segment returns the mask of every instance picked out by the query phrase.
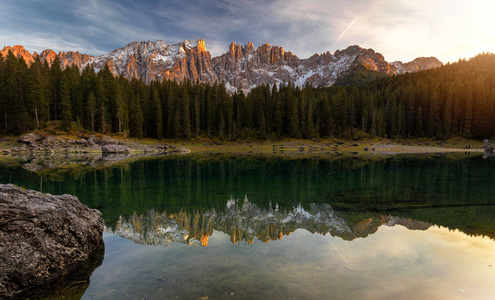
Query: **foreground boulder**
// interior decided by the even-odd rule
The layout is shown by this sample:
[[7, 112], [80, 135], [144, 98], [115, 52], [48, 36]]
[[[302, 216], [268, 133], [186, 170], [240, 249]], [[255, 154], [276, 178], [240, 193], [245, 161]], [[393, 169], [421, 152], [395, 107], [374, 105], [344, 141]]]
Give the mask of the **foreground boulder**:
[[94, 269], [95, 261], [101, 263], [103, 244], [102, 235], [104, 224], [100, 212], [89, 208], [79, 202], [77, 197], [69, 195], [56, 196], [22, 189], [10, 184], [6, 185], [0, 184], [0, 298], [35, 297], [42, 296], [43, 292], [38, 291], [48, 290], [62, 282], [67, 281], [67, 275], [71, 278], [81, 278], [73, 274], [86, 269], [84, 277], [88, 278]]

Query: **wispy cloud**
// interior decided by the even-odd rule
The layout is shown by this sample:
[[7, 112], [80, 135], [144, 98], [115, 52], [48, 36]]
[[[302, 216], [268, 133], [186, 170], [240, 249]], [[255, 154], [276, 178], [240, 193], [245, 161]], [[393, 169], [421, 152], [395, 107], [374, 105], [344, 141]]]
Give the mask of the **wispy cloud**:
[[338, 37], [335, 41], [332, 48], [335, 48], [336, 44], [341, 40], [349, 29], [354, 25], [357, 20], [358, 19], [354, 19], [344, 30]]

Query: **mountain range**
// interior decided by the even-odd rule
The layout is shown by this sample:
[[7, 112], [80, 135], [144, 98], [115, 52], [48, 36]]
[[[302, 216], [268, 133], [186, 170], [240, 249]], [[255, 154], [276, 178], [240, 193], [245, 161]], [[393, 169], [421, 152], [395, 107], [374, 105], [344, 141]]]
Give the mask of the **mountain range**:
[[204, 39], [198, 40], [187, 40], [171, 46], [160, 40], [155, 42], [148, 41], [134, 42], [104, 55], [94, 56], [71, 51], [57, 53], [49, 49], [32, 54], [20, 45], [4, 47], [0, 52], [5, 57], [11, 51], [16, 57], [23, 57], [29, 66], [37, 57], [51, 65], [58, 54], [62, 69], [72, 65], [77, 66], [81, 71], [88, 66], [98, 71], [107, 65], [113, 74], [123, 76], [128, 79], [142, 78], [145, 83], [156, 81], [171, 80], [180, 81], [187, 80], [207, 83], [224, 82], [228, 91], [232, 92], [240, 88], [246, 91], [263, 84], [293, 83], [300, 87], [309, 84], [315, 87], [331, 86], [338, 79], [359, 66], [388, 75], [393, 75], [429, 69], [442, 66], [441, 62], [433, 57], [420, 57], [408, 63], [397, 61], [388, 63], [383, 55], [371, 49], [365, 49], [355, 45], [342, 50], [337, 50], [333, 55], [329, 52], [314, 55], [302, 60], [290, 51], [285, 51], [283, 47], [273, 46], [267, 43], [259, 46], [256, 50], [251, 42], [245, 45], [231, 43], [227, 53], [212, 58], [210, 52], [206, 50]]

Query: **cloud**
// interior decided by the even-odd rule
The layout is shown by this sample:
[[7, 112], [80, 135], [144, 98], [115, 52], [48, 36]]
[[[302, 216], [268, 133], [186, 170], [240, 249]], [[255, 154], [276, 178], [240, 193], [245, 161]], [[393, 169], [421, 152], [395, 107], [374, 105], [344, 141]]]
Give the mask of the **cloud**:
[[343, 38], [337, 43], [337, 47], [343, 47], [354, 44], [372, 48], [384, 54], [386, 59], [408, 61], [420, 56], [436, 56], [445, 61], [454, 61], [463, 56], [469, 57], [483, 51], [494, 51], [494, 36], [490, 31], [495, 25], [495, 20], [490, 16], [495, 4], [489, 1], [478, 1], [442, 0], [434, 1], [420, 0], [416, 1], [399, 0], [395, 1], [363, 1], [360, 6], [346, 5], [340, 8], [343, 13], [335, 19], [329, 21], [342, 31], [354, 18], [358, 18], [357, 22], [348, 30]]
[[128, 0], [27, 0], [23, 1], [5, 0], [0, 3], [0, 39], [5, 45], [22, 44], [30, 50], [40, 51], [46, 48], [57, 50], [77, 50], [94, 55], [106, 53], [136, 40], [163, 40], [171, 45], [186, 39], [204, 38], [208, 50], [215, 56], [226, 52], [230, 43], [234, 41], [243, 44], [252, 41], [255, 47], [265, 43], [281, 46], [302, 58], [318, 53], [340, 49], [356, 44], [366, 48], [371, 48], [383, 54], [388, 61], [399, 60], [408, 61], [420, 56], [436, 56], [444, 61], [454, 61], [461, 57], [469, 57], [483, 51], [495, 51], [495, 36], [490, 32], [495, 26], [495, 19], [490, 16], [495, 7], [490, 0], [474, 0], [469, 2], [458, 0], [417, 1], [401, 0], [310, 0], [302, 2], [298, 0], [211, 0], [148, 0], [144, 1]]
[[356, 23], [357, 19], [354, 19], [344, 30], [338, 37], [334, 43], [333, 47], [331, 48], [335, 48], [336, 44], [341, 40], [349, 29], [351, 29], [352, 26]]

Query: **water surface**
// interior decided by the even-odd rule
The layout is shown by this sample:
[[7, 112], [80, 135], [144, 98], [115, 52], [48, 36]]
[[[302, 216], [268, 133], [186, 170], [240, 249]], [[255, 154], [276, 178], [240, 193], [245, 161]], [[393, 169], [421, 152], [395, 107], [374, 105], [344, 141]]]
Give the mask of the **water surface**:
[[0, 167], [0, 182], [11, 182], [25, 187], [55, 194], [69, 193], [78, 196], [83, 203], [102, 212], [109, 232], [104, 234], [105, 254], [103, 264], [94, 271], [83, 299], [121, 299], [216, 298], [335, 299], [361, 298], [366, 299], [492, 299], [495, 295], [495, 190], [493, 183], [494, 158], [434, 155], [394, 157], [384, 160], [349, 158], [339, 160], [223, 157], [211, 159], [189, 157], [152, 159], [98, 169], [82, 167], [29, 171], [22, 167]]

